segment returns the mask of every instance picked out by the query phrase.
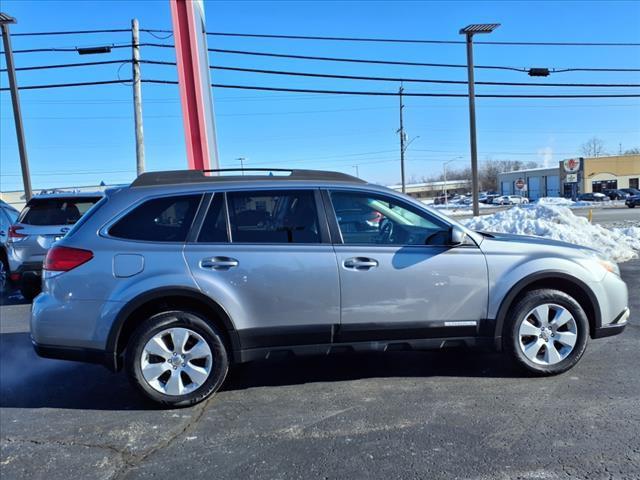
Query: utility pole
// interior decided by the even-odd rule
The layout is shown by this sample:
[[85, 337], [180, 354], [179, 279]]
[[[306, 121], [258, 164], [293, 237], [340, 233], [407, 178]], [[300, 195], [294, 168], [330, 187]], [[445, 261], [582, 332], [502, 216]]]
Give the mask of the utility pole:
[[401, 174], [401, 181], [402, 193], [406, 193], [405, 174], [405, 158], [404, 160], [405, 152], [405, 134], [403, 124], [403, 111], [404, 107], [403, 102], [403, 87], [401, 82], [401, 86], [399, 88], [399, 105], [400, 127], [398, 131], [400, 136], [400, 152]]
[[473, 51], [473, 35], [481, 33], [490, 33], [501, 24], [472, 24], [460, 30], [459, 33], [466, 35], [467, 66], [468, 72], [468, 87], [469, 109], [470, 135], [471, 166], [472, 174], [472, 192], [473, 216], [479, 216], [479, 184], [477, 155], [476, 132], [475, 101], [474, 76]]
[[137, 19], [133, 19], [131, 23], [132, 27], [132, 61], [134, 112], [135, 135], [136, 147], [136, 169], [137, 175], [141, 175], [145, 169], [145, 157], [143, 127], [142, 102], [142, 97], [140, 67], [139, 23]]
[[353, 167], [355, 168], [356, 176], [357, 177], [359, 178], [359, 165], [354, 165]]
[[241, 173], [244, 177], [244, 161], [247, 159], [244, 157], [238, 157], [237, 160], [240, 161], [241, 169]]
[[16, 23], [15, 18], [0, 12], [0, 27], [2, 34], [7, 68], [7, 72], [12, 102], [17, 140], [21, 166], [22, 175], [26, 201], [30, 200], [32, 196], [32, 191], [28, 159], [21, 111], [14, 63], [9, 30], [9, 25]]

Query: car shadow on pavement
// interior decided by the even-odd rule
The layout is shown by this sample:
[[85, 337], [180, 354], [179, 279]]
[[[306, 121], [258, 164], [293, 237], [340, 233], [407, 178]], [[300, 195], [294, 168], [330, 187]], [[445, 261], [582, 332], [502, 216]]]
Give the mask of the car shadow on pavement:
[[524, 374], [503, 355], [462, 348], [453, 348], [438, 351], [377, 352], [369, 353], [346, 353], [327, 356], [304, 357], [257, 361], [239, 365], [233, 367], [222, 390], [238, 390], [256, 387], [294, 385], [317, 382], [333, 382], [380, 378], [409, 378], [450, 377], [471, 378], [475, 377], [498, 378], [520, 378]]
[[[318, 382], [335, 382], [362, 379], [416, 377], [468, 377], [506, 378], [521, 376], [521, 372], [513, 366], [502, 355], [455, 348], [436, 352], [346, 353], [329, 356], [288, 358], [251, 362], [233, 367], [222, 390], [231, 391], [257, 387], [294, 385]], [[0, 334], [0, 408], [54, 408], [108, 410], [151, 410], [160, 408], [144, 398], [129, 383], [125, 374], [114, 374], [99, 365], [41, 358], [35, 355], [27, 332]]]
[[102, 366], [68, 361], [39, 358], [32, 347], [28, 333], [4, 333], [0, 335], [0, 408], [54, 408], [112, 410], [145, 410], [158, 408], [153, 404], [147, 401], [129, 384], [125, 375], [113, 374]]

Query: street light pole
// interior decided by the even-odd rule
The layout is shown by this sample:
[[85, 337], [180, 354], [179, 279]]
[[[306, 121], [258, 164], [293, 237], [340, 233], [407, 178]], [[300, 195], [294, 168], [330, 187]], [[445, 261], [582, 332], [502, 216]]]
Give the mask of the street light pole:
[[2, 34], [7, 68], [7, 72], [12, 102], [17, 140], [21, 166], [22, 175], [26, 201], [30, 200], [32, 196], [32, 191], [29, 166], [28, 158], [20, 105], [19, 94], [15, 72], [15, 65], [13, 59], [13, 55], [10, 38], [9, 25], [16, 23], [16, 19], [0, 11], [0, 27]]
[[473, 215], [478, 217], [479, 213], [479, 184], [477, 154], [476, 131], [475, 102], [474, 75], [473, 52], [473, 34], [490, 33], [497, 28], [500, 24], [472, 24], [460, 30], [459, 33], [466, 35], [467, 66], [468, 72], [468, 87], [469, 109], [470, 135], [471, 166], [472, 176], [472, 193]]

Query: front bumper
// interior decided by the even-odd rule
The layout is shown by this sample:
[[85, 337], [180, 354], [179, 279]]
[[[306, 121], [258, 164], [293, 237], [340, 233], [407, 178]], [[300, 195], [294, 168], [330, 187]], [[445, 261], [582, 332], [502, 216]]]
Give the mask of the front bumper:
[[611, 323], [595, 329], [593, 336], [594, 339], [607, 337], [619, 334], [623, 332], [628, 322], [630, 314], [629, 308], [625, 308]]

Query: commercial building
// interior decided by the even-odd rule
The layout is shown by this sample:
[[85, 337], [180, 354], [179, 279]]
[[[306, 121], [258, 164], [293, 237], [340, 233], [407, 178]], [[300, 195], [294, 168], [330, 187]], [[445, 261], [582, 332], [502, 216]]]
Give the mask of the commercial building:
[[600, 192], [606, 189], [633, 188], [639, 188], [640, 170], [640, 154], [585, 158], [581, 157], [560, 161], [558, 167], [538, 168], [502, 173], [498, 175], [498, 182], [500, 193], [504, 195], [523, 195], [532, 200], [547, 196], [561, 196], [569, 198], [573, 198], [582, 193]]
[[498, 174], [498, 190], [503, 195], [521, 195], [526, 196], [531, 200], [536, 200], [541, 197], [557, 197], [561, 194], [559, 169], [557, 166], [548, 168], [536, 168]]
[[[447, 180], [446, 182], [440, 181], [420, 183], [406, 184], [405, 187], [406, 194], [419, 199], [424, 199], [433, 198], [443, 194], [445, 190], [449, 193], [467, 194], [471, 189], [471, 180]], [[401, 185], [392, 185], [389, 188], [399, 191], [403, 190]]]

